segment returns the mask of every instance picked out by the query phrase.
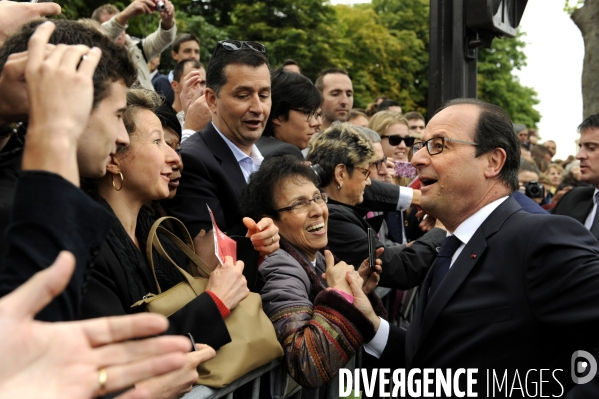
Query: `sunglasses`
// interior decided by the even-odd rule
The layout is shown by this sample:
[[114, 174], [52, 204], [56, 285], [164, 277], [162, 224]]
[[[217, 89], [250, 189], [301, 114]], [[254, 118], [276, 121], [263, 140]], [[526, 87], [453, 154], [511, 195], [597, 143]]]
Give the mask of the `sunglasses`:
[[416, 138], [414, 137], [408, 137], [410, 136], [403, 137], [397, 134], [398, 135], [385, 135], [381, 136], [381, 139], [385, 138], [389, 138], [389, 143], [391, 146], [395, 146], [399, 145], [403, 141], [407, 147], [411, 147], [413, 145]]
[[220, 45], [226, 50], [229, 51], [237, 51], [246, 48], [262, 53], [266, 53], [266, 48], [263, 44], [253, 41], [226, 40], [218, 42], [213, 54], [214, 57]]

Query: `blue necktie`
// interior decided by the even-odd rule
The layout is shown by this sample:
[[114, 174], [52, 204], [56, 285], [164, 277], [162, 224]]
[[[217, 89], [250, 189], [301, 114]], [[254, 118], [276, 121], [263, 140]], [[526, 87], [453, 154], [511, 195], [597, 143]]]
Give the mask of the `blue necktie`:
[[460, 246], [463, 243], [454, 235], [445, 238], [441, 245], [439, 253], [433, 267], [433, 276], [430, 288], [429, 290], [427, 302], [430, 302], [430, 300], [439, 286], [441, 282], [449, 270], [451, 264], [451, 260], [455, 252]]

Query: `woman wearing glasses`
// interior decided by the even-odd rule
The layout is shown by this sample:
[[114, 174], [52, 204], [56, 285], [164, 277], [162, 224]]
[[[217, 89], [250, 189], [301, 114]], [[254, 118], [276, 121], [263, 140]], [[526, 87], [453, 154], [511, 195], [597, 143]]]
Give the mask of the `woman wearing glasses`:
[[[370, 184], [370, 165], [377, 160], [372, 143], [354, 126], [348, 123], [335, 123], [312, 142], [307, 158], [312, 164], [319, 164], [323, 170], [321, 177], [322, 184], [321, 188], [329, 197], [328, 207], [329, 213], [328, 236], [328, 246], [339, 259], [357, 267], [368, 255], [367, 229], [372, 228], [377, 232], [382, 221], [376, 222], [376, 218], [364, 219], [368, 210], [359, 207], [363, 200], [364, 188]], [[381, 256], [383, 268], [381, 275], [380, 285], [392, 288], [407, 289], [417, 286], [424, 277], [428, 268], [435, 258], [437, 253], [435, 248], [439, 247], [446, 234], [442, 229], [434, 228], [403, 250], [401, 246], [385, 248]], [[377, 240], [376, 247], [381, 248], [385, 245]]]
[[[363, 280], [353, 268], [344, 262], [335, 263], [333, 256], [328, 250], [325, 256], [318, 251], [327, 246], [327, 226], [328, 222], [327, 195], [318, 189], [315, 175], [310, 167], [293, 155], [283, 155], [265, 160], [260, 169], [252, 175], [242, 197], [241, 205], [245, 215], [250, 216], [271, 217], [279, 229], [280, 249], [265, 259], [259, 269], [264, 285], [260, 292], [265, 312], [273, 322], [278, 338], [285, 350], [285, 364], [292, 378], [306, 388], [317, 388], [335, 376], [340, 368], [344, 367], [361, 345], [370, 341], [381, 323], [366, 295], [370, 296], [382, 310], [380, 302], [374, 294], [370, 294], [378, 283], [378, 272], [371, 273], [367, 261], [363, 260], [360, 272], [368, 284], [363, 284]], [[315, 392], [307, 391], [301, 397], [316, 397]], [[326, 280], [322, 277], [326, 271]]]

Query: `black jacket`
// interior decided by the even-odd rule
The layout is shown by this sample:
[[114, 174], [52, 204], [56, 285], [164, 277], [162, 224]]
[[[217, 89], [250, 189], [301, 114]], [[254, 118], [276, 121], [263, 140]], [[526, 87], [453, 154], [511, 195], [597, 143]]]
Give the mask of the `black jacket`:
[[[405, 290], [416, 286], [420, 284], [437, 255], [437, 250], [446, 236], [446, 231], [435, 228], [420, 238], [407, 248], [395, 247], [386, 248], [381, 257], [383, 270], [381, 275], [380, 286]], [[368, 213], [365, 209], [351, 206], [329, 199], [328, 206], [329, 211], [328, 228], [328, 248], [340, 259], [353, 266], [357, 269], [368, 256], [367, 228], [371, 227], [363, 217]], [[376, 248], [384, 247], [382, 243], [377, 240]]]
[[38, 319], [48, 321], [74, 320], [78, 318], [84, 280], [89, 268], [93, 267], [93, 261], [110, 228], [114, 219], [104, 209], [75, 186], [56, 174], [45, 172], [23, 172], [16, 187], [15, 198], [11, 222], [5, 233], [4, 240], [9, 244], [0, 273], [0, 295], [6, 295], [30, 278], [35, 273], [45, 269], [53, 263], [60, 251], [67, 250], [73, 253], [76, 259], [76, 269], [66, 289], [37, 315]]

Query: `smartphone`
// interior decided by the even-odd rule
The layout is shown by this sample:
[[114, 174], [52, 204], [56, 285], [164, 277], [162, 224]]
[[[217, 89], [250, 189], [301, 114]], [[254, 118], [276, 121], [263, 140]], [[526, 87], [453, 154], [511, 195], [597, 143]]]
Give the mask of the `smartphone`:
[[371, 269], [375, 271], [376, 259], [376, 235], [374, 229], [370, 228], [367, 229], [368, 241], [369, 263]]
[[194, 339], [191, 333], [188, 333], [187, 335], [191, 342], [191, 348], [192, 346], [191, 352], [196, 351], [197, 351], [196, 344]]
[[415, 178], [417, 175], [417, 170], [410, 162], [396, 161], [394, 163], [394, 171], [395, 169], [396, 176], [400, 177]]

